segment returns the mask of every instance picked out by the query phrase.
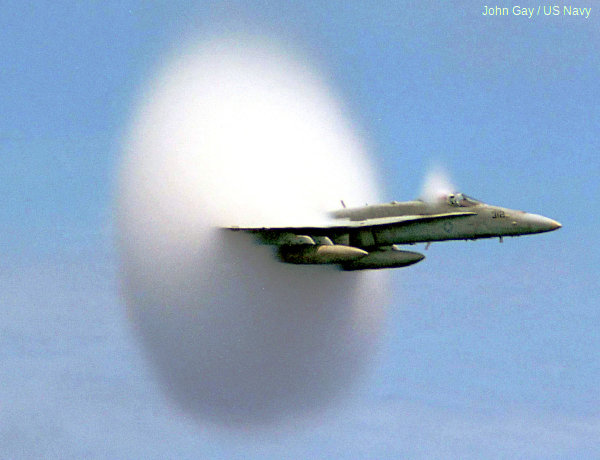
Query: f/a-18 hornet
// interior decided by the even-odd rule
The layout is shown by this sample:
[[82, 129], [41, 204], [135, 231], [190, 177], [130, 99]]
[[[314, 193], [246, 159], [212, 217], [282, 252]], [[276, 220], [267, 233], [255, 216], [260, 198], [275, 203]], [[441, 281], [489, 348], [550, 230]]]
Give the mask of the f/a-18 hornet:
[[424, 259], [424, 255], [416, 252], [401, 250], [396, 245], [455, 240], [471, 240], [496, 237], [517, 236], [552, 231], [561, 227], [560, 223], [542, 216], [486, 204], [461, 193], [449, 193], [431, 202], [420, 200], [373, 205], [355, 208], [344, 208], [330, 213], [339, 223], [324, 226], [251, 228], [229, 227], [232, 231], [242, 231], [255, 235], [262, 244], [276, 245], [278, 258], [283, 262], [294, 264], [334, 264], [345, 270], [396, 268], [411, 265]]

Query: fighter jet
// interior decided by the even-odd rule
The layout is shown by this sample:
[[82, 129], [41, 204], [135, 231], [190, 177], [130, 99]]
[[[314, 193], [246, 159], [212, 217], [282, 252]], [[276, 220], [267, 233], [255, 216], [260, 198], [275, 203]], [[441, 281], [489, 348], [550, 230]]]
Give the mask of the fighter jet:
[[424, 259], [424, 254], [400, 249], [398, 245], [455, 240], [473, 240], [481, 238], [511, 237], [552, 231], [562, 227], [557, 221], [538, 215], [487, 204], [461, 193], [448, 193], [433, 201], [416, 200], [405, 202], [396, 202], [353, 208], [343, 208], [331, 213], [336, 223], [323, 226], [246, 228], [228, 226], [228, 230], [248, 232], [256, 237], [260, 243], [277, 246], [277, 255], [280, 261], [293, 264], [333, 264], [344, 270], [384, 269], [402, 267], [414, 264]]

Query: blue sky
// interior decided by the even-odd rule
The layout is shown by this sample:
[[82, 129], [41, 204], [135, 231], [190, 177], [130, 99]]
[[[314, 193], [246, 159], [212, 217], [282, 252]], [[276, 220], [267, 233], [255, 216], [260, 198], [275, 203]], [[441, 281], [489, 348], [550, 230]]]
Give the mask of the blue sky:
[[[479, 458], [483, 457], [590, 458], [600, 457], [600, 315], [598, 311], [598, 201], [600, 101], [599, 10], [593, 9], [589, 19], [566, 17], [481, 17], [484, 2], [232, 2], [7, 2], [0, 17], [0, 94], [0, 188], [6, 204], [0, 209], [0, 306], [3, 312], [0, 340], [0, 457], [183, 458]], [[121, 144], [138, 92], [169, 52], [187, 38], [238, 33], [266, 36], [298, 51], [327, 77], [368, 146], [387, 200], [416, 198], [428, 167], [443, 164], [460, 190], [488, 202], [542, 214], [561, 221], [564, 228], [551, 234], [508, 240], [433, 244], [425, 262], [392, 274], [392, 303], [378, 357], [356, 403], [319, 423], [314, 430], [271, 439], [213, 438], [166, 404], [131, 335], [119, 293], [112, 215], [113, 191]]]

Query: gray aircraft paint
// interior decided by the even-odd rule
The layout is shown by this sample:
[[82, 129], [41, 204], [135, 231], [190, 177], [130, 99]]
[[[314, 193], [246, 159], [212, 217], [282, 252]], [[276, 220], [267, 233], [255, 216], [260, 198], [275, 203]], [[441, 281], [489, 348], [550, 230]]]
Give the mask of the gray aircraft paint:
[[[562, 226], [556, 221], [539, 215], [483, 203], [460, 193], [451, 193], [432, 201], [420, 201], [396, 202], [334, 211], [330, 215], [341, 222], [327, 226], [260, 228], [229, 228], [254, 233], [263, 243], [278, 245], [280, 258], [284, 262], [299, 264], [338, 264], [341, 268], [354, 270], [376, 268], [393, 268], [415, 264], [424, 258], [412, 252], [399, 250], [395, 245], [454, 240], [472, 240], [482, 238], [519, 236], [554, 231]], [[334, 244], [336, 257], [314, 256], [322, 247]], [[307, 246], [316, 245], [316, 250], [287, 250], [291, 246]], [[288, 252], [294, 253], [293, 259], [285, 257]], [[326, 245], [321, 244], [317, 238], [326, 239]], [[340, 254], [344, 254], [346, 259], [340, 260]], [[355, 263], [362, 260], [363, 264]], [[372, 262], [368, 264], [369, 256]]]

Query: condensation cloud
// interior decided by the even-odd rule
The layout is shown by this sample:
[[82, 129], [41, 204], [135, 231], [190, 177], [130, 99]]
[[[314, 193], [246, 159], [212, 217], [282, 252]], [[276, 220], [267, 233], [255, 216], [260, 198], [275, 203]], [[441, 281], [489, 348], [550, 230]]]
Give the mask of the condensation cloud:
[[117, 212], [123, 288], [129, 315], [149, 359], [169, 396], [194, 417], [227, 426], [269, 425], [319, 411], [343, 393], [368, 362], [384, 312], [385, 273], [341, 272], [331, 267], [286, 265], [275, 261], [271, 247], [258, 245], [247, 235], [220, 230], [223, 225], [264, 226], [319, 223], [326, 220], [324, 211], [338, 208], [340, 198], [350, 205], [377, 201], [375, 181], [363, 147], [334, 97], [318, 75], [274, 47], [257, 42], [217, 40], [189, 48], [174, 58], [143, 91], [125, 145], [119, 183]]
[[439, 166], [435, 166], [430, 168], [426, 175], [422, 189], [421, 198], [427, 201], [433, 202], [438, 200], [440, 197], [444, 197], [450, 193], [455, 192], [455, 188], [451, 182], [448, 174], [444, 169]]

